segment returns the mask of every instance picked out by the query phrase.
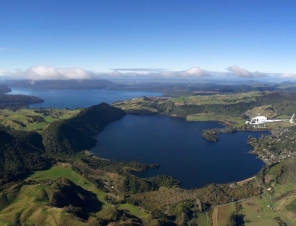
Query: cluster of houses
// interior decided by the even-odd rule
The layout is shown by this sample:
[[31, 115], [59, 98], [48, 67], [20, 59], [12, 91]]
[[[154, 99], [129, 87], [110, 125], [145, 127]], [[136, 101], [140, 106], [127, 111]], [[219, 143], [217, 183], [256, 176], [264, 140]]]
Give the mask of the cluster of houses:
[[104, 188], [108, 190], [108, 191], [112, 193], [116, 193], [115, 188], [114, 182], [112, 181], [110, 181], [104, 180], [103, 184], [104, 182]]
[[288, 158], [292, 157], [296, 157], [296, 147], [295, 149], [294, 144], [296, 141], [296, 131], [295, 133], [289, 129], [287, 128], [283, 128], [276, 131], [276, 136], [270, 136], [262, 138], [258, 140], [250, 138], [249, 140], [249, 144], [252, 145], [254, 149], [249, 153], [257, 154], [258, 156], [265, 164], [270, 165]]

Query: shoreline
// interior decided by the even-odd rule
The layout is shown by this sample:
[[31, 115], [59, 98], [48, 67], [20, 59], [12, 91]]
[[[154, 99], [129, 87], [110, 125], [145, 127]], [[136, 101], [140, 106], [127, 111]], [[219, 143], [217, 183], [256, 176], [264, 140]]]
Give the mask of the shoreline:
[[236, 183], [236, 184], [241, 186], [242, 185], [247, 182], [254, 180], [256, 177], [257, 176], [255, 176], [248, 178], [234, 183]]

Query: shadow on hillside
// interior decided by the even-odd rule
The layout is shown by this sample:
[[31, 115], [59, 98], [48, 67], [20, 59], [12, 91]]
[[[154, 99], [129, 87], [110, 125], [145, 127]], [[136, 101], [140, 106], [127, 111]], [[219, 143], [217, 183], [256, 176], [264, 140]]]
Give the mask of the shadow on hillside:
[[53, 206], [61, 208], [66, 208], [66, 211], [73, 213], [85, 219], [88, 219], [89, 214], [100, 211], [102, 207], [102, 203], [97, 199], [97, 195], [94, 193], [86, 190], [80, 186], [77, 185], [71, 181], [65, 178], [59, 178], [52, 186], [55, 190], [51, 197], [52, 197], [49, 203], [52, 207]]

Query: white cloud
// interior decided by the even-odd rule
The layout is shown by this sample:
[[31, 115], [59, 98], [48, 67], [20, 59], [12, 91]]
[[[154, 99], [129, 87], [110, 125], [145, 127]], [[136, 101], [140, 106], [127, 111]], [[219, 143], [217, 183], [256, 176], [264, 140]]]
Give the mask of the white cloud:
[[94, 77], [94, 73], [85, 70], [80, 68], [57, 68], [42, 66], [34, 66], [24, 71], [22, 70], [17, 70], [16, 72], [10, 73], [5, 73], [9, 76], [22, 79], [28, 79], [36, 81], [37, 80], [61, 80], [74, 79], [78, 80], [85, 79], [91, 79]]
[[231, 72], [235, 75], [239, 77], [249, 78], [253, 77], [252, 73], [235, 65], [233, 65], [227, 68], [227, 70]]
[[110, 70], [121, 71], [137, 72], [151, 72], [164, 71], [168, 69], [160, 68], [115, 68]]
[[245, 78], [251, 78], [260, 77], [264, 77], [269, 76], [265, 73], [259, 72], [260, 71], [251, 72], [245, 69], [239, 67], [235, 65], [233, 65], [229, 67], [226, 69], [234, 75], [238, 77]]
[[209, 72], [201, 69], [202, 68], [197, 67], [193, 67], [183, 72], [183, 75], [187, 77], [202, 77], [211, 76]]
[[108, 77], [112, 78], [113, 77], [120, 78], [118, 77], [131, 78], [156, 78], [154, 79], [161, 78], [195, 78], [202, 77], [211, 76], [210, 72], [200, 69], [202, 68], [197, 67], [193, 67], [189, 69], [182, 71], [151, 71], [135, 71], [131, 70], [128, 72], [122, 72], [115, 70], [114, 72], [103, 74], [101, 75], [103, 76], [108, 78]]
[[296, 79], [296, 74], [290, 74], [284, 73], [286, 74], [282, 74], [278, 77], [280, 78], [285, 79]]
[[228, 72], [216, 72], [204, 70], [197, 66], [189, 68], [188, 70], [174, 71], [161, 69], [135, 68], [120, 69], [109, 72], [102, 73], [98, 72], [94, 72], [82, 69], [77, 67], [69, 68], [57, 68], [46, 66], [35, 66], [30, 68], [26, 70], [17, 70], [14, 72], [9, 72], [0, 70], [0, 76], [4, 76], [9, 79], [28, 79], [32, 81], [45, 80], [61, 80], [74, 79], [76, 80], [102, 78], [109, 79], [133, 78], [131, 79], [163, 79], [167, 78], [171, 79], [178, 78], [197, 78], [195, 79], [208, 77], [221, 79], [235, 76], [239, 78], [253, 78], [269, 77], [269, 79], [296, 79], [296, 74], [280, 74], [264, 73], [256, 71], [252, 72], [234, 65], [227, 68]]

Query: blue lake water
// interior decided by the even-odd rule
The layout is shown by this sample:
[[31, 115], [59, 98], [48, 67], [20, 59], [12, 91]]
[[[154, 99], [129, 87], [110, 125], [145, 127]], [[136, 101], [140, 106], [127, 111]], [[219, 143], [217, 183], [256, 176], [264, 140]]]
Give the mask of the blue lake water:
[[182, 182], [181, 187], [186, 188], [197, 188], [212, 183], [227, 183], [242, 180], [255, 175], [264, 165], [262, 161], [257, 159], [255, 155], [247, 154], [251, 148], [247, 143], [248, 134], [258, 138], [263, 133], [267, 134], [270, 132], [240, 132], [233, 134], [219, 134], [219, 142], [209, 142], [205, 140], [201, 136], [203, 129], [210, 128], [221, 128], [223, 126], [217, 122], [189, 122], [184, 119], [170, 117], [159, 115], [148, 115], [144, 116], [134, 115], [127, 115], [123, 119], [110, 123], [96, 138], [98, 141], [96, 146], [91, 151], [100, 157], [122, 161], [138, 161], [144, 163], [159, 163], [161, 167], [141, 172], [133, 172], [134, 175], [141, 177], [146, 177], [159, 175], [163, 174], [172, 176]]
[[[203, 186], [212, 183], [225, 183], [237, 181], [250, 177], [257, 173], [264, 165], [261, 160], [257, 160], [255, 155], [247, 154], [251, 147], [247, 145], [247, 140], [248, 134], [258, 138], [262, 133], [267, 134], [270, 132], [240, 132], [233, 134], [219, 134], [219, 142], [209, 142], [203, 139], [201, 135], [203, 129], [210, 128], [220, 128], [223, 126], [217, 122], [188, 122], [184, 119], [170, 117], [159, 115], [147, 115], [143, 116], [135, 115], [127, 115], [122, 119], [111, 123], [96, 137], [98, 141], [96, 146], [92, 150], [97, 156], [123, 161], [138, 161], [144, 163], [159, 163], [161, 167], [141, 172], [132, 172], [139, 177], [146, 177], [164, 174], [172, 176], [182, 182], [181, 187], [188, 188], [194, 188]], [[45, 102], [29, 105], [33, 108], [37, 107], [52, 108], [66, 108], [74, 109], [78, 107], [88, 107], [102, 102], [111, 103], [120, 100], [124, 100], [144, 96], [161, 96], [161, 93], [134, 91], [94, 90], [56, 90], [50, 89], [46, 90], [36, 89], [12, 88], [11, 94], [20, 94], [36, 96], [45, 100]]]
[[11, 87], [12, 91], [8, 94], [17, 94], [30, 95], [38, 97], [46, 101], [42, 103], [30, 104], [30, 108], [41, 108], [39, 107], [48, 108], [65, 108], [74, 109], [78, 107], [87, 107], [98, 104], [104, 102], [110, 104], [114, 102], [119, 101], [131, 99], [136, 97], [149, 96], [162, 96], [162, 93], [155, 92], [135, 91], [130, 91], [108, 90], [104, 89], [88, 90], [68, 90], [46, 89], [37, 89], [17, 88]]

